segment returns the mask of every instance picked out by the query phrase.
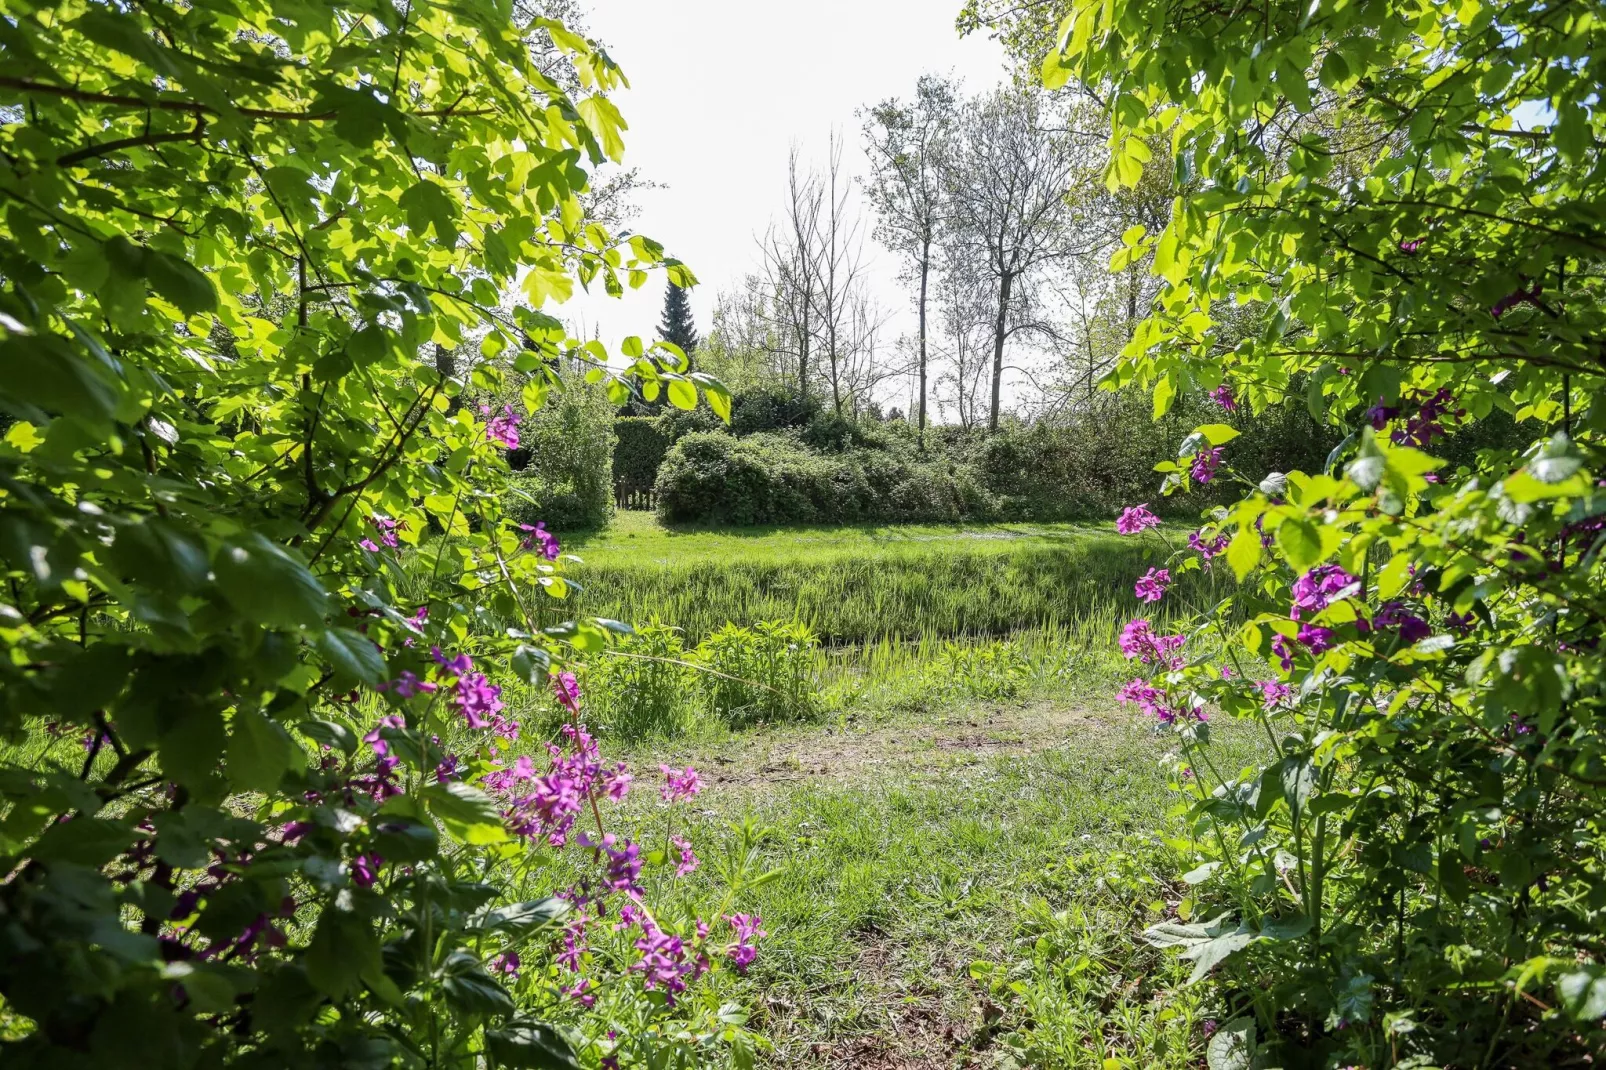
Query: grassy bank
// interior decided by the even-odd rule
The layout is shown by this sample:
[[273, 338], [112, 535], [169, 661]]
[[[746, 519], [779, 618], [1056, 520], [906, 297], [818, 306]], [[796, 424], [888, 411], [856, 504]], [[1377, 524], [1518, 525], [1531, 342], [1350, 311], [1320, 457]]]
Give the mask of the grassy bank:
[[[581, 588], [564, 605], [546, 605], [544, 613], [600, 616], [640, 623], [656, 618], [681, 629], [691, 644], [725, 624], [798, 619], [813, 629], [827, 646], [966, 636], [1000, 636], [1045, 626], [1131, 615], [1140, 608], [1132, 593], [1132, 579], [1161, 558], [1155, 541], [1118, 537], [1108, 525], [1027, 525], [858, 527], [814, 529], [752, 529], [682, 532], [664, 529], [645, 513], [621, 513], [614, 527], [599, 535], [571, 540], [568, 546], [585, 561], [569, 573]], [[1192, 575], [1177, 585], [1167, 603], [1177, 608], [1206, 598], [1209, 584]]]

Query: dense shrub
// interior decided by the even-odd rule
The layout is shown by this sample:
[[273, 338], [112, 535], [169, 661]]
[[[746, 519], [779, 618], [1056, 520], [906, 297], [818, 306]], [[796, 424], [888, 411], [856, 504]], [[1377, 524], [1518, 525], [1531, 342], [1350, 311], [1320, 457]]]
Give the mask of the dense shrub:
[[615, 448], [613, 407], [603, 390], [575, 380], [553, 395], [547, 406], [527, 417], [519, 426], [522, 467], [512, 479], [504, 499], [504, 513], [517, 522], [533, 525], [539, 521], [558, 531], [587, 530], [604, 527], [612, 517], [614, 506], [612, 471]]
[[937, 461], [921, 462], [891, 452], [865, 449], [826, 454], [811, 451], [791, 437], [765, 434], [739, 438], [720, 432], [687, 435], [669, 451], [658, 474], [659, 512], [669, 522], [705, 522], [740, 525], [934, 520], [947, 521], [990, 516], [994, 502], [965, 466]]
[[[1120, 696], [1152, 716], [1178, 751], [1174, 787], [1187, 801], [1185, 835], [1175, 837], [1197, 915], [1151, 926], [1145, 937], [1193, 964], [1192, 979], [1213, 975], [1226, 1020], [1209, 1045], [1212, 1066], [1520, 1067], [1593, 1065], [1606, 1049], [1606, 658], [1605, 380], [1602, 371], [1606, 140], [1599, 12], [1520, 3], [1474, 8], [1453, 1], [1233, 8], [1155, 0], [1075, 0], [1062, 42], [1043, 69], [1056, 84], [1074, 76], [1120, 102], [1111, 116], [1117, 185], [1141, 178], [1147, 147], [1170, 140], [1184, 184], [1160, 233], [1134, 227], [1114, 266], [1153, 254], [1165, 282], [1117, 373], [1123, 383], [1152, 390], [1158, 412], [1195, 384], [1258, 414], [1281, 405], [1297, 383], [1340, 440], [1331, 464], [1277, 463], [1285, 477], [1243, 480], [1194, 541], [1143, 582], [1160, 599], [1166, 578], [1223, 559], [1242, 583], [1239, 593], [1168, 636], [1135, 619], [1121, 637], [1135, 674]], [[1220, 760], [1212, 730], [1230, 716], [1264, 731], [1265, 757], [1245, 768]], [[1214, 420], [1183, 440], [1182, 451], [1232, 464], [1240, 446], [1234, 428]], [[1265, 329], [1243, 334], [1221, 320], [1247, 299], [1265, 303]], [[1119, 526], [1136, 533], [1153, 520], [1134, 508]]]
[[683, 734], [694, 725], [698, 715], [698, 672], [689, 664], [680, 629], [663, 624], [655, 617], [593, 664], [587, 678], [587, 690], [598, 726], [610, 735], [632, 740], [654, 737], [672, 738]]
[[814, 396], [800, 397], [793, 390], [772, 386], [756, 388], [736, 394], [732, 400], [730, 430], [740, 436], [765, 432], [783, 431], [805, 427], [822, 412], [820, 402]]
[[653, 490], [658, 469], [672, 441], [660, 427], [660, 418], [622, 417], [614, 421], [615, 443], [612, 464], [612, 473], [616, 494], [638, 494]]
[[[517, 414], [452, 404], [466, 388], [434, 343], [476, 336], [473, 389], [494, 394], [522, 375], [520, 407], [540, 408], [576, 344], [550, 314], [493, 307], [522, 284], [536, 306], [583, 278], [617, 292], [623, 275], [678, 266], [641, 238], [617, 244], [585, 218], [587, 169], [621, 153], [610, 92], [622, 76], [605, 52], [553, 21], [533, 24], [507, 4], [294, 2], [87, 4], [8, 4], [0, 37], [0, 144], [6, 205], [0, 235], [0, 408], [14, 419], [0, 445], [0, 916], [0, 1062], [7, 1070], [546, 1067], [752, 1065], [754, 1045], [710, 989], [752, 957], [728, 953], [735, 924], [656, 909], [666, 868], [601, 826], [622, 781], [578, 723], [583, 704], [563, 668], [610, 633], [592, 620], [542, 631], [528, 606], [561, 580], [559, 555], [507, 523], [498, 506]], [[560, 744], [508, 761], [519, 730], [501, 690], [555, 685], [572, 719]], [[682, 360], [639, 350], [630, 375], [698, 394]], [[417, 602], [397, 578], [406, 559], [423, 561], [429, 597]], [[522, 625], [473, 635], [473, 606]], [[591, 373], [617, 392], [625, 387], [596, 353]], [[645, 906], [636, 924], [614, 924], [623, 903]], [[537, 775], [553, 794], [537, 807], [527, 783]], [[678, 960], [638, 950], [674, 940]]]
[[687, 435], [691, 434], [726, 430], [725, 425], [712, 413], [706, 409], [684, 410], [677, 408], [668, 408], [662, 414], [655, 418], [658, 431], [671, 446]]

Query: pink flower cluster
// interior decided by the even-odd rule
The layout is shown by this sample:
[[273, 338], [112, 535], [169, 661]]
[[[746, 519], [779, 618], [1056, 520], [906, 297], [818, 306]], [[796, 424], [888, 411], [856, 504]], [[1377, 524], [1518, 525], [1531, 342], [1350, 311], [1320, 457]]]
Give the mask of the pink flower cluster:
[[1181, 669], [1182, 662], [1176, 651], [1187, 641], [1183, 635], [1160, 636], [1155, 634], [1149, 621], [1139, 618], [1131, 621], [1124, 627], [1118, 641], [1123, 654], [1129, 659], [1137, 659], [1142, 663], [1165, 667], [1172, 670]]
[[555, 560], [561, 552], [560, 544], [556, 536], [545, 529], [543, 521], [533, 525], [518, 523], [518, 529], [525, 533], [521, 545], [525, 550], [540, 548], [540, 552], [546, 560]]
[[1116, 531], [1122, 535], [1131, 535], [1140, 533], [1145, 530], [1160, 526], [1161, 520], [1149, 510], [1145, 503], [1124, 509], [1116, 521]]
[[487, 420], [487, 437], [507, 449], [517, 449], [520, 443], [518, 432], [518, 419], [512, 407], [505, 404], [500, 413], [493, 416], [489, 405], [481, 405], [480, 412]]
[[1190, 473], [1192, 480], [1201, 484], [1207, 484], [1212, 481], [1222, 464], [1224, 452], [1222, 447], [1205, 447], [1194, 455]]
[[701, 792], [703, 785], [699, 775], [695, 769], [689, 766], [678, 770], [666, 765], [660, 764], [660, 770], [666, 778], [666, 784], [660, 790], [660, 796], [668, 804], [692, 799]]
[[1296, 580], [1292, 589], [1293, 598], [1289, 616], [1299, 621], [1304, 615], [1314, 616], [1334, 603], [1354, 596], [1360, 592], [1360, 584], [1357, 579], [1339, 566], [1330, 564], [1318, 566]]
[[727, 955], [733, 966], [740, 972], [744, 972], [756, 956], [756, 941], [768, 934], [761, 927], [762, 919], [760, 914], [749, 914], [726, 915], [725, 920], [731, 924], [735, 935], [735, 942], [727, 948]]
[[1230, 537], [1225, 533], [1220, 533], [1207, 541], [1205, 537], [1206, 529], [1202, 528], [1189, 534], [1188, 539], [1188, 544], [1191, 549], [1200, 554], [1206, 563], [1225, 551], [1230, 542]]
[[1239, 406], [1230, 387], [1224, 384], [1215, 388], [1209, 392], [1209, 397], [1228, 413], [1235, 412]]
[[1151, 603], [1161, 601], [1171, 581], [1169, 570], [1151, 568], [1135, 582], [1134, 593], [1142, 602]]
[[[620, 799], [627, 792], [630, 779], [622, 763], [611, 770], [603, 765], [596, 742], [583, 726], [564, 725], [562, 730], [572, 748], [555, 743], [548, 744], [549, 768], [539, 773], [533, 758], [521, 755], [511, 766], [490, 771], [482, 780], [488, 790], [502, 798], [509, 827], [515, 834], [527, 839], [541, 837], [555, 847], [566, 844], [574, 822], [589, 799], [604, 795]], [[588, 844], [594, 849], [614, 851], [612, 836], [602, 843]], [[628, 851], [628, 846], [616, 850]]]

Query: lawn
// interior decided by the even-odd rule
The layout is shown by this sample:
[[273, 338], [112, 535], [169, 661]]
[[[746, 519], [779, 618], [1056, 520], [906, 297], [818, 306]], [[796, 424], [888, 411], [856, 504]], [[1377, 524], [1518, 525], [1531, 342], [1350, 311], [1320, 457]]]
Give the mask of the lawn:
[[[1198, 1065], [1212, 1009], [1182, 983], [1187, 969], [1135, 938], [1146, 924], [1192, 914], [1186, 887], [1170, 881], [1179, 860], [1156, 836], [1185, 789], [1173, 740], [1111, 700], [1128, 667], [1114, 644], [1119, 625], [1138, 610], [1129, 584], [1158, 548], [1094, 525], [1029, 525], [676, 532], [628, 512], [614, 530], [567, 543], [585, 562], [571, 570], [585, 589], [570, 608], [638, 620], [653, 616], [695, 638], [727, 623], [799, 617], [823, 634], [810, 677], [817, 700], [802, 720], [732, 729], [713, 709], [677, 724], [674, 735], [619, 738], [596, 712], [606, 753], [624, 755], [649, 787], [634, 793], [611, 828], [651, 846], [684, 832], [706, 863], [687, 879], [661, 878], [650, 899], [698, 917], [724, 908], [721, 860], [763, 831], [755, 863], [775, 879], [739, 893], [740, 909], [760, 912], [769, 935], [749, 976], [710, 997], [752, 1007], [752, 1024], [771, 1046], [761, 1060], [776, 1067], [1182, 1067]], [[659, 763], [698, 768], [708, 786], [690, 810], [667, 813], [651, 786]], [[1246, 757], [1259, 741], [1226, 727], [1217, 742]], [[537, 694], [526, 721], [552, 723]]]

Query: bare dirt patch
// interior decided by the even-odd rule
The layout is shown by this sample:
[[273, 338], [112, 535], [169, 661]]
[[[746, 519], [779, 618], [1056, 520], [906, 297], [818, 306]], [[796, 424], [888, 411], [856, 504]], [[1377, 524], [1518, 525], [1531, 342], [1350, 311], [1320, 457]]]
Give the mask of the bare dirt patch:
[[714, 744], [683, 746], [661, 759], [672, 764], [694, 763], [709, 784], [737, 788], [813, 782], [842, 783], [873, 773], [896, 772], [905, 775], [937, 774], [1004, 754], [1034, 752], [1061, 746], [1078, 734], [1107, 730], [1117, 723], [1113, 716], [1042, 702], [1028, 703], [988, 703], [918, 721], [809, 727], [796, 730], [753, 732]]

